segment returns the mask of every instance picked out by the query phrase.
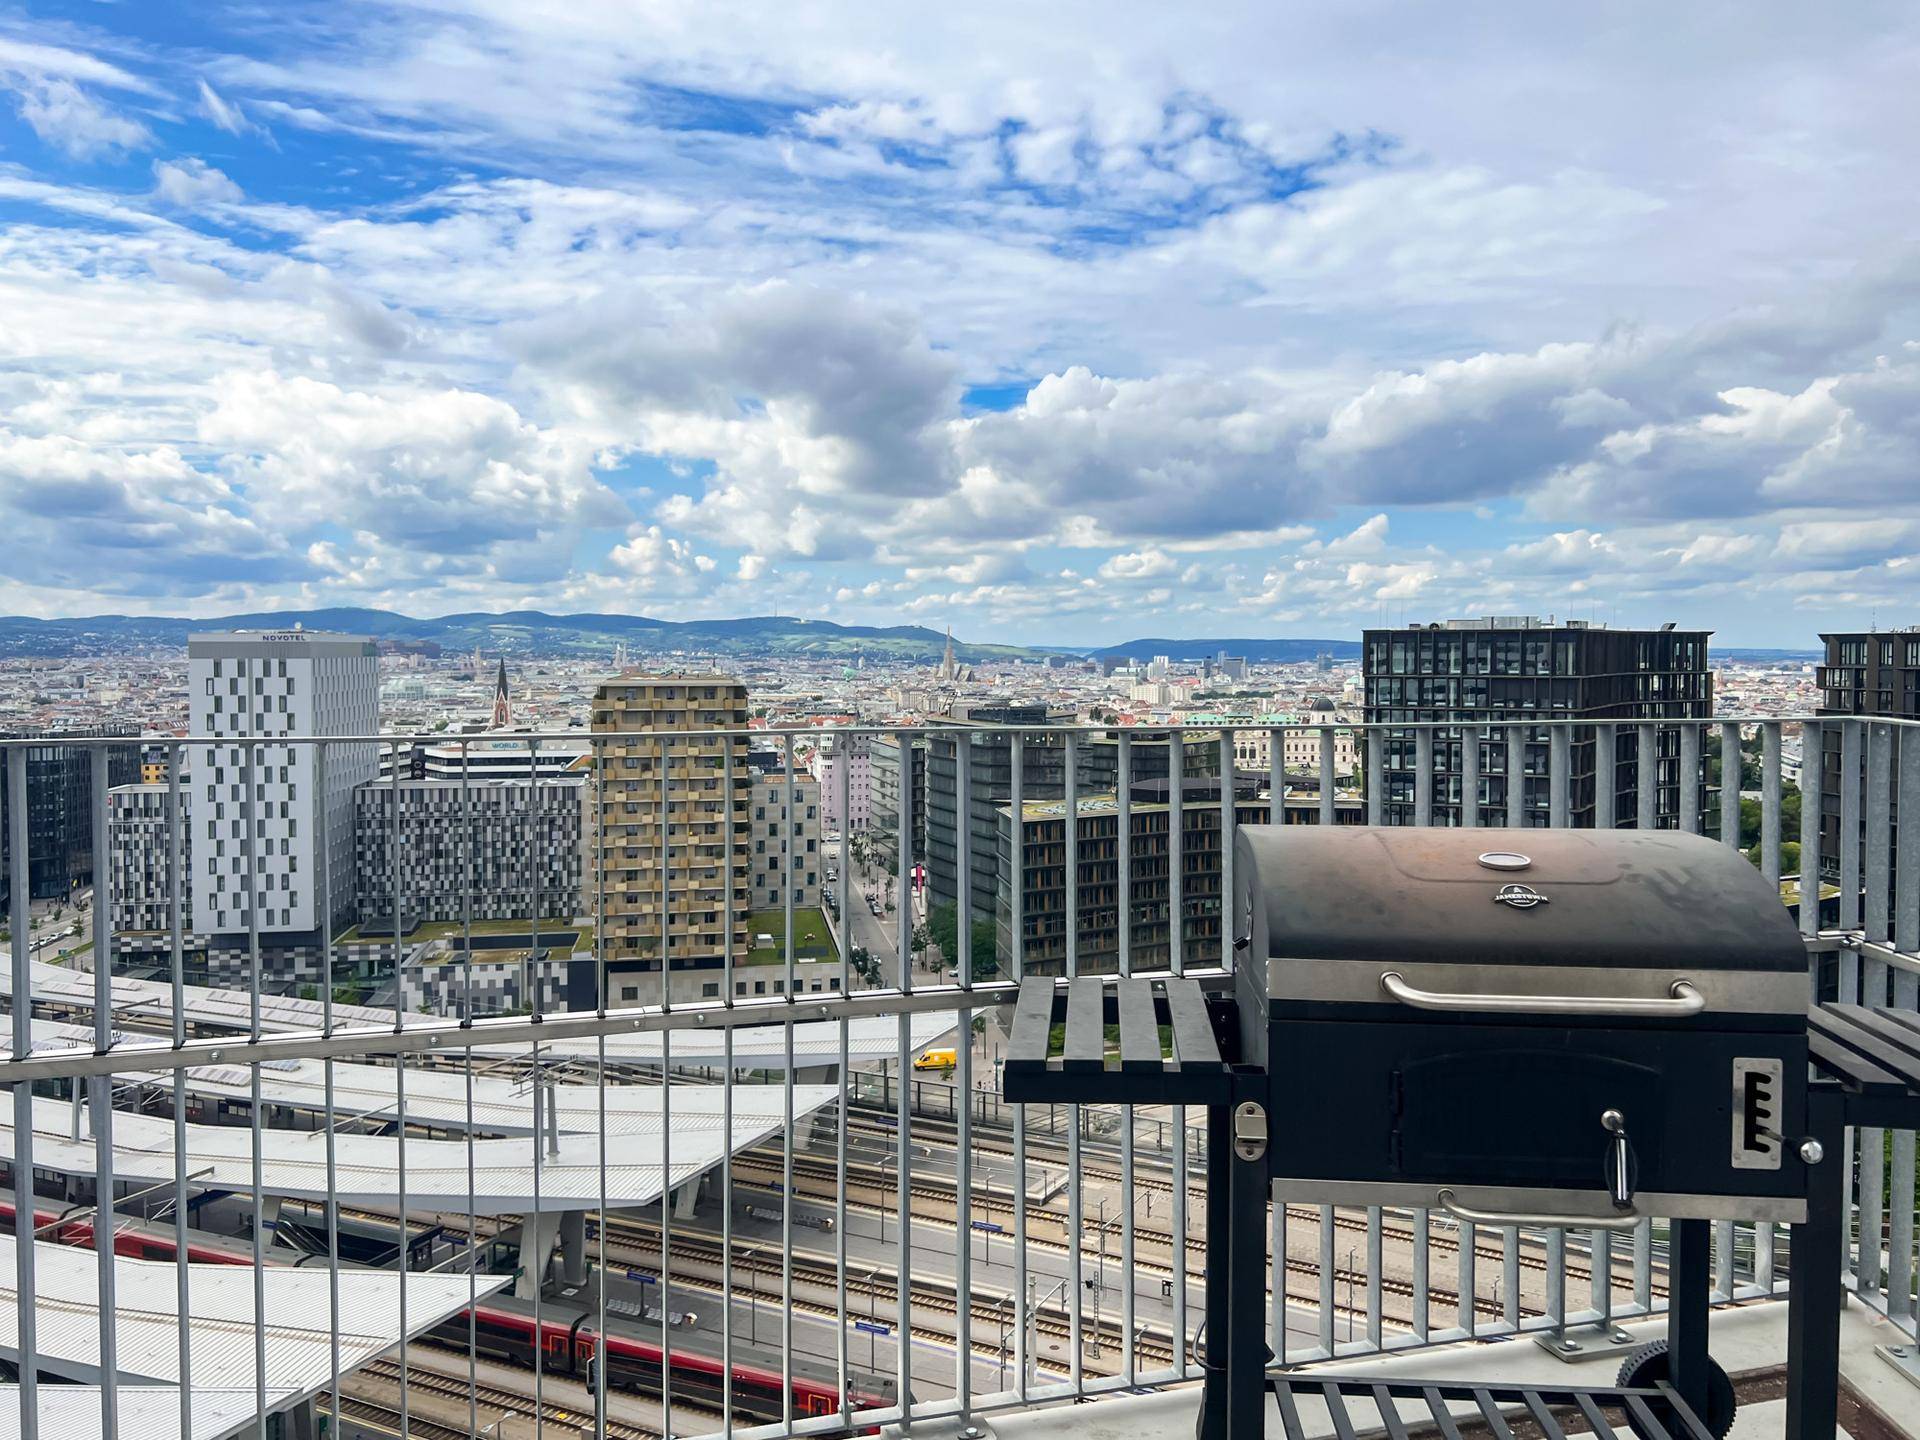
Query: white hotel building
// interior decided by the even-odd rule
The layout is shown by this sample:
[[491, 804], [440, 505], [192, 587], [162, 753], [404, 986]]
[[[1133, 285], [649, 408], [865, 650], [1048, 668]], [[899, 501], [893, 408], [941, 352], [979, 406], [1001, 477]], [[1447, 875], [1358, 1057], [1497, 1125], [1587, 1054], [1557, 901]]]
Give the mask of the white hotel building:
[[[212, 938], [248, 932], [254, 903], [260, 933], [286, 943], [321, 930], [317, 837], [326, 834], [335, 922], [350, 916], [354, 901], [354, 787], [376, 775], [376, 744], [325, 746], [324, 765], [311, 744], [243, 743], [292, 736], [374, 735], [379, 724], [378, 656], [372, 639], [294, 630], [194, 635], [188, 645], [192, 733], [224, 742], [194, 747], [187, 792], [194, 867], [191, 929]], [[250, 750], [255, 804], [246, 803]], [[255, 834], [245, 834], [250, 814]]]

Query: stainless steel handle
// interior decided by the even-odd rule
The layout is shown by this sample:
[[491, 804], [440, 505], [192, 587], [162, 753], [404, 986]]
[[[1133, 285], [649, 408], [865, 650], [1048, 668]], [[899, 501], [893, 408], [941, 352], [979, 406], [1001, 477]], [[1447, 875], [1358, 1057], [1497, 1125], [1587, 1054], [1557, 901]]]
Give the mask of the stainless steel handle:
[[1452, 1189], [1444, 1188], [1438, 1191], [1436, 1197], [1441, 1208], [1457, 1220], [1475, 1224], [1499, 1226], [1521, 1225], [1581, 1229], [1629, 1230], [1637, 1226], [1642, 1217], [1636, 1212], [1629, 1210], [1610, 1215], [1591, 1215], [1489, 1211], [1472, 1208], [1459, 1204]]
[[1548, 1014], [1653, 1017], [1684, 1017], [1700, 1014], [1707, 1007], [1704, 995], [1686, 979], [1673, 981], [1668, 997], [1625, 997], [1459, 993], [1431, 991], [1411, 986], [1398, 971], [1387, 971], [1380, 976], [1382, 988], [1396, 1000], [1411, 1007], [1426, 1010], [1468, 1012], [1515, 1012]]

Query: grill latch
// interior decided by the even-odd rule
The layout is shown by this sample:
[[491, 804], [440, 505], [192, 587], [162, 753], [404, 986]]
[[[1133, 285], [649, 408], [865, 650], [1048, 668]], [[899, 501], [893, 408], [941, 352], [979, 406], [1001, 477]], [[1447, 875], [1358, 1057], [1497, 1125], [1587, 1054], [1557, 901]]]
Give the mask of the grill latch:
[[1233, 1114], [1233, 1149], [1239, 1159], [1249, 1162], [1259, 1161], [1265, 1155], [1268, 1139], [1267, 1115], [1257, 1102], [1247, 1101], [1235, 1107]]

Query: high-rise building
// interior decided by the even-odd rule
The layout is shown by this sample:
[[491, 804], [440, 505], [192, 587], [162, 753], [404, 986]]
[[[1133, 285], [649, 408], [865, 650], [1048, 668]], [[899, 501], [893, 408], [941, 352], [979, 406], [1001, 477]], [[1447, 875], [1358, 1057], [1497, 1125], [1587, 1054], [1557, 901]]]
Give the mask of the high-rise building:
[[[601, 926], [599, 947], [609, 999], [631, 988], [613, 984], [615, 975], [660, 971], [663, 960], [674, 969], [720, 966], [730, 934], [737, 960], [747, 953], [750, 770], [747, 761], [747, 690], [738, 680], [715, 674], [620, 675], [597, 686], [592, 713], [596, 742], [587, 812], [590, 855], [587, 904], [596, 909]], [[729, 756], [733, 788], [725, 785]]]
[[909, 865], [926, 861], [927, 767], [927, 738], [909, 733], [904, 744], [906, 759], [902, 760], [903, 741], [894, 733], [873, 736], [870, 745], [870, 764], [872, 783], [870, 826], [878, 856], [891, 860], [899, 851], [898, 832], [902, 785], [906, 786], [909, 809], [910, 846]]
[[[1824, 661], [1815, 675], [1823, 696], [1816, 713], [1822, 716], [1920, 719], [1920, 627], [1904, 627], [1897, 630], [1822, 634]], [[1840, 873], [1840, 827], [1843, 736], [1838, 726], [1823, 727], [1819, 756], [1803, 755], [1803, 766], [1818, 764], [1817, 782], [1820, 795], [1821, 869], [1825, 879], [1837, 880]], [[1861, 833], [1864, 837], [1867, 811], [1864, 802], [1859, 805]], [[1897, 866], [1889, 866], [1889, 892], [1897, 877]], [[1861, 785], [1866, 785], [1866, 765], [1862, 756]]]
[[[29, 897], [38, 900], [62, 900], [94, 879], [93, 832], [93, 751], [84, 745], [60, 743], [58, 735], [26, 749], [28, 881]], [[11, 904], [12, 837], [10, 785], [4, 784], [4, 762], [0, 762], [0, 905]], [[137, 743], [107, 748], [108, 787], [130, 784], [138, 778], [141, 752]], [[137, 732], [126, 726], [97, 726], [61, 732], [71, 739], [134, 736]]]
[[[186, 811], [194, 842], [192, 930], [215, 937], [258, 931], [285, 945], [295, 936], [317, 935], [350, 915], [354, 905], [354, 788], [376, 774], [377, 743], [299, 744], [284, 743], [288, 738], [373, 735], [379, 724], [378, 656], [372, 639], [297, 630], [200, 634], [189, 638], [188, 669], [193, 734], [216, 742], [192, 747]], [[332, 915], [321, 915], [320, 843], [325, 838]]]
[[115, 786], [109, 793], [110, 900], [114, 937], [170, 935], [177, 877], [183, 929], [190, 925], [192, 859], [191, 828], [182, 822], [179, 877], [171, 873], [172, 787], [167, 783], [143, 783]]
[[[1364, 632], [1366, 719], [1369, 723], [1448, 722], [1459, 726], [1432, 732], [1432, 820], [1435, 825], [1461, 824], [1464, 745], [1479, 744], [1481, 822], [1506, 823], [1510, 784], [1522, 785], [1520, 823], [1541, 827], [1549, 823], [1551, 733], [1544, 727], [1526, 726], [1522, 775], [1508, 775], [1505, 735], [1488, 733], [1487, 725], [1553, 719], [1591, 720], [1615, 724], [1614, 816], [1616, 825], [1678, 826], [1682, 785], [1701, 786], [1701, 775], [1681, 776], [1680, 736], [1674, 727], [1656, 727], [1656, 807], [1653, 817], [1638, 816], [1639, 722], [1711, 716], [1712, 684], [1707, 658], [1709, 631], [1613, 630], [1583, 622], [1497, 616]], [[1383, 802], [1386, 824], [1414, 824], [1419, 741], [1414, 730], [1389, 733], [1384, 745]], [[1595, 823], [1596, 730], [1579, 725], [1570, 734], [1569, 823], [1589, 827]]]
[[417, 922], [532, 919], [537, 905], [541, 920], [571, 921], [582, 913], [583, 773], [534, 783], [524, 778], [472, 779], [373, 780], [360, 786], [355, 794], [357, 835], [355, 885], [360, 926], [391, 925], [398, 891], [404, 931]]
[[750, 903], [753, 911], [784, 908], [788, 895], [788, 881], [782, 870], [791, 871], [792, 903], [797, 908], [820, 905], [822, 796], [820, 784], [804, 772], [794, 775], [792, 814], [787, 803], [787, 781], [784, 773], [761, 773], [754, 776], [751, 799]]
[[[820, 799], [827, 828], [847, 834], [866, 830], [871, 822], [872, 791], [871, 736], [866, 734], [843, 734], [830, 732], [824, 734], [813, 765], [813, 774], [819, 783]], [[847, 814], [839, 813], [842, 767], [846, 772]]]

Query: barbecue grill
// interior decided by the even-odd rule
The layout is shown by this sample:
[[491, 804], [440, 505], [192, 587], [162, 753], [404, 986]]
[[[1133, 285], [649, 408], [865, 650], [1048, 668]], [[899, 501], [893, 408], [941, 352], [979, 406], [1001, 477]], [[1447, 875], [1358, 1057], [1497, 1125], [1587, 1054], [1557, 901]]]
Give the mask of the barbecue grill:
[[[1775, 1219], [1793, 1226], [1786, 1431], [1797, 1440], [1833, 1435], [1837, 1410], [1842, 1259], [1848, 1235], [1847, 1165], [1836, 1163], [1847, 1125], [1920, 1127], [1920, 1019], [1907, 1012], [1826, 1003], [1809, 1013], [1807, 951], [1774, 892], [1732, 848], [1678, 832], [1241, 827], [1235, 844], [1235, 962], [1226, 999], [1192, 976], [1023, 978], [1002, 1077], [1008, 1102], [1205, 1105], [1207, 1114], [1206, 1310], [1199, 1440], [1256, 1440], [1274, 1417], [1290, 1440], [1305, 1440], [1298, 1401], [1324, 1406], [1338, 1436], [1352, 1437], [1371, 1424], [1348, 1403], [1374, 1406], [1389, 1437], [1407, 1433], [1401, 1405], [1428, 1406], [1439, 1434], [1459, 1433], [1448, 1407], [1467, 1406], [1503, 1435], [1502, 1412], [1524, 1414], [1548, 1440], [1564, 1440], [1561, 1417], [1605, 1440], [1620, 1427], [1646, 1440], [1714, 1440], [1732, 1425], [1734, 1387], [1707, 1354], [1711, 1218]], [[1625, 1228], [1652, 1214], [1667, 1218], [1668, 1338], [1630, 1356], [1611, 1388], [1365, 1379], [1268, 1369], [1265, 1217], [1269, 1194], [1348, 1205], [1403, 1204], [1440, 1208], [1476, 1224]]]
[[1804, 1220], [1808, 968], [1804, 943], [1776, 894], [1736, 850], [1681, 831], [1243, 827], [1235, 840], [1236, 937], [1245, 937], [1236, 979], [1241, 1060], [1268, 1074], [1269, 1171], [1277, 1194], [1294, 1201], [1431, 1207], [1475, 1223], [1631, 1227], [1641, 1217]]

